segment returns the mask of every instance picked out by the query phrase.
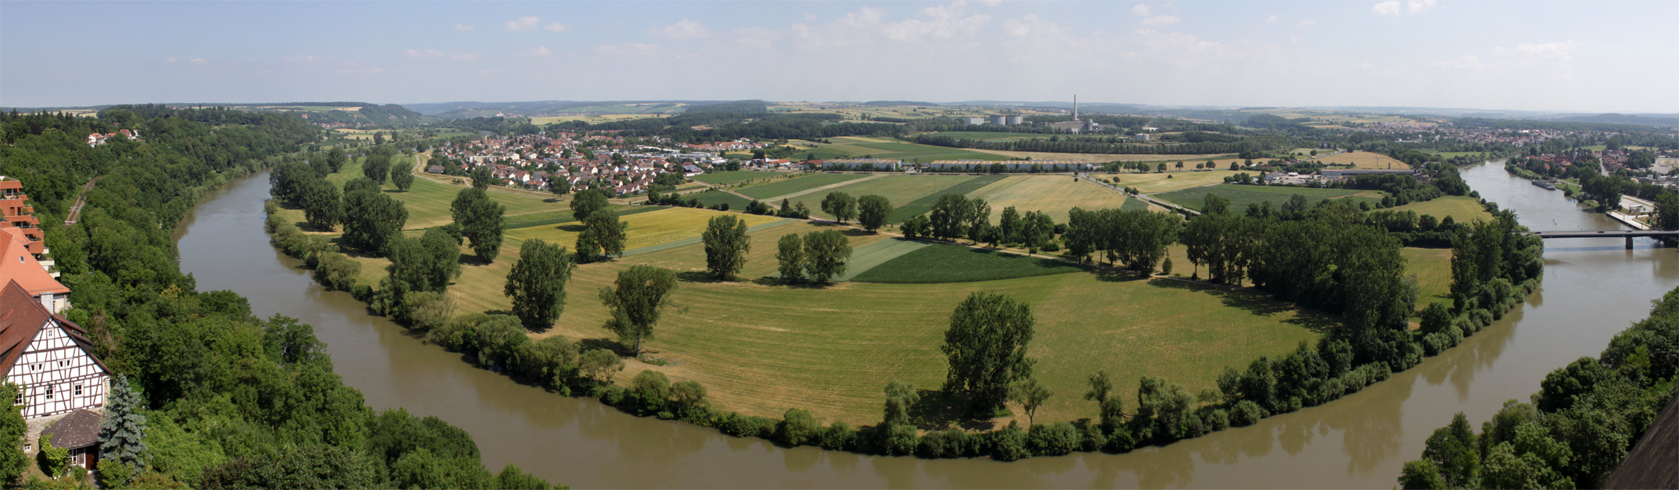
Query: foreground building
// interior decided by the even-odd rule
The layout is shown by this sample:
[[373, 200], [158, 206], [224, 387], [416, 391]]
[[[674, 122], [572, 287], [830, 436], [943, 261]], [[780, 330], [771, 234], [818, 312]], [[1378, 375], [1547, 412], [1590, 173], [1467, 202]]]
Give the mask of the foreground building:
[[4, 382], [19, 385], [19, 394], [12, 402], [19, 407], [28, 427], [25, 439], [21, 442], [26, 453], [33, 455], [40, 449], [35, 445], [41, 434], [47, 434], [55, 446], [70, 449], [72, 464], [87, 467], [97, 460], [99, 421], [108, 396], [109, 370], [92, 353], [92, 344], [83, 328], [65, 318], [50, 311], [16, 281], [8, 281], [0, 292], [0, 371], [4, 376]]

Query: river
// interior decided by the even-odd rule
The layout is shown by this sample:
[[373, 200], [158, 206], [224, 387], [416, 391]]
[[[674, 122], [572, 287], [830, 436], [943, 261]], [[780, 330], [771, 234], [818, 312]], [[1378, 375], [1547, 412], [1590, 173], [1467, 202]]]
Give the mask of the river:
[[[590, 400], [559, 396], [474, 367], [456, 355], [417, 340], [386, 319], [371, 315], [345, 292], [328, 292], [313, 282], [299, 261], [279, 254], [264, 235], [262, 202], [270, 188], [264, 174], [236, 182], [207, 196], [179, 228], [181, 270], [193, 274], [201, 290], [232, 290], [246, 297], [259, 317], [282, 313], [313, 325], [347, 384], [360, 390], [374, 409], [403, 407], [417, 416], [437, 416], [472, 433], [492, 471], [510, 462], [550, 480], [578, 488], [953, 487], [962, 488], [1193, 487], [1392, 488], [1404, 460], [1418, 458], [1428, 435], [1461, 410], [1476, 425], [1492, 416], [1507, 399], [1527, 399], [1548, 372], [1581, 356], [1596, 356], [1614, 334], [1646, 315], [1651, 301], [1679, 284], [1677, 252], [1640, 238], [1635, 250], [1625, 250], [1622, 239], [1584, 239], [1547, 242], [1545, 277], [1541, 288], [1522, 307], [1445, 354], [1340, 400], [1195, 439], [1120, 455], [1086, 453], [1005, 463], [982, 460], [934, 460], [864, 456], [809, 448], [783, 449], [757, 439], [741, 439], [680, 423], [632, 417]], [[1580, 211], [1556, 191], [1546, 191], [1505, 173], [1499, 164], [1485, 164], [1464, 169], [1464, 179], [1483, 196], [1519, 213], [1522, 223], [1536, 230], [1623, 230], [1605, 216]]]

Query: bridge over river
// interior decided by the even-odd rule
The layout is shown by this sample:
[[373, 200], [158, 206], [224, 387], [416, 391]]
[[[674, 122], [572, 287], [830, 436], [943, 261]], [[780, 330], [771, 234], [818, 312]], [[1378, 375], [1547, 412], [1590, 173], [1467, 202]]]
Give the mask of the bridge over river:
[[1627, 250], [1633, 248], [1633, 238], [1642, 237], [1658, 237], [1679, 238], [1679, 231], [1653, 230], [1627, 230], [1623, 231], [1605, 230], [1585, 230], [1581, 231], [1534, 231], [1527, 234], [1546, 239], [1589, 238], [1607, 238], [1624, 237]]

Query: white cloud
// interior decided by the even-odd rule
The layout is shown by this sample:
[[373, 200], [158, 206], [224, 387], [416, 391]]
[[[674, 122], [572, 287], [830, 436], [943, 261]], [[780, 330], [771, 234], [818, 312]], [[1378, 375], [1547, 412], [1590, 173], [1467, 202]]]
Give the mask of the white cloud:
[[704, 38], [710, 36], [710, 31], [702, 25], [689, 19], [684, 19], [674, 24], [652, 31], [672, 39]]
[[1062, 34], [1067, 30], [1053, 22], [1040, 18], [1035, 14], [1028, 14], [1019, 19], [1010, 19], [1003, 24], [1003, 30], [1011, 36], [1018, 38], [1025, 38], [1040, 39], [1044, 37]]
[[471, 31], [475, 29], [475, 26], [458, 23], [454, 26], [454, 30], [459, 31]]
[[775, 41], [781, 38], [781, 35], [769, 29], [752, 27], [750, 28], [739, 28], [735, 29], [730, 32], [732, 40], [740, 44], [748, 46], [764, 48], [772, 46]]
[[1501, 46], [1494, 48], [1495, 53], [1502, 55], [1513, 55], [1527, 60], [1566, 63], [1573, 61], [1573, 54], [1579, 45], [1578, 41], [1570, 39], [1565, 41], [1536, 44], [1530, 43], [1521, 44], [1512, 49], [1507, 49]]
[[788, 33], [797, 39], [801, 47], [857, 45], [871, 43], [880, 33], [883, 10], [873, 7], [864, 7], [849, 13], [825, 25], [815, 25], [800, 23], [789, 26]]
[[166, 64], [167, 63], [176, 63], [179, 61], [178, 58], [172, 57], [170, 57], [165, 59]]
[[956, 0], [948, 4], [927, 7], [920, 11], [920, 15], [928, 17], [928, 20], [910, 19], [886, 25], [882, 31], [887, 38], [898, 41], [916, 42], [925, 38], [948, 39], [960, 36], [970, 36], [978, 32], [990, 19], [990, 15], [980, 14], [966, 15], [966, 0]]
[[512, 31], [525, 31], [537, 27], [540, 23], [540, 18], [535, 16], [526, 16], [506, 23], [506, 29]]
[[1437, 5], [1437, 0], [1405, 0], [1402, 6], [1401, 0], [1385, 0], [1372, 5], [1372, 11], [1381, 15], [1389, 15], [1396, 16], [1404, 14], [1417, 14], [1431, 10]]
[[210, 62], [203, 58], [194, 58], [189, 61], [190, 64], [201, 66], [206, 65]]
[[556, 22], [543, 25], [543, 29], [552, 32], [563, 32], [568, 31], [570, 27], [566, 25]]
[[1151, 11], [1147, 5], [1143, 4], [1138, 4], [1132, 7], [1131, 11], [1135, 16], [1142, 17], [1146, 17], [1150, 15]]
[[528, 56], [532, 56], [545, 57], [550, 55], [550, 50], [544, 45], [540, 45], [532, 48], [528, 48], [522, 53]]
[[1310, 26], [1315, 24], [1315, 20], [1311, 19], [1304, 19], [1296, 23], [1300, 26]]
[[1180, 21], [1178, 17], [1171, 15], [1162, 15], [1148, 18], [1141, 21], [1141, 24], [1149, 26], [1158, 26], [1174, 24]]
[[639, 56], [654, 55], [662, 52], [664, 46], [655, 44], [633, 43], [626, 43], [622, 44], [615, 44], [599, 45], [594, 48], [595, 53], [612, 56]]
[[1267, 22], [1274, 22], [1278, 21], [1279, 17], [1277, 15], [1273, 14], [1266, 19]]
[[1401, 2], [1398, 0], [1387, 0], [1374, 4], [1372, 7], [1372, 11], [1381, 15], [1400, 15], [1401, 11]]
[[425, 50], [416, 50], [410, 49], [408, 50], [404, 50], [405, 55], [412, 58], [437, 57], [445, 56], [443, 52], [429, 49]]
[[1424, 12], [1433, 8], [1436, 4], [1436, 0], [1407, 0], [1407, 10], [1412, 14]]

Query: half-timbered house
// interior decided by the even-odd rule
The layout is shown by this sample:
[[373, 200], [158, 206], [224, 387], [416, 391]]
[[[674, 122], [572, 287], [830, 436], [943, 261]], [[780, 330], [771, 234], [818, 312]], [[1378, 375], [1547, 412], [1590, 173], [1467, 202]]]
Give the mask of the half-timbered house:
[[14, 280], [0, 290], [0, 372], [4, 373], [5, 382], [17, 384], [22, 390], [14, 404], [21, 405], [24, 419], [66, 414], [77, 409], [101, 411], [106, 401], [108, 369], [91, 354], [92, 346], [83, 329], [61, 316], [52, 313], [32, 297]]

